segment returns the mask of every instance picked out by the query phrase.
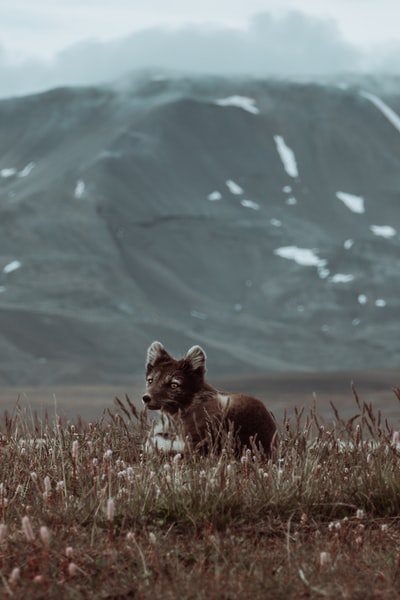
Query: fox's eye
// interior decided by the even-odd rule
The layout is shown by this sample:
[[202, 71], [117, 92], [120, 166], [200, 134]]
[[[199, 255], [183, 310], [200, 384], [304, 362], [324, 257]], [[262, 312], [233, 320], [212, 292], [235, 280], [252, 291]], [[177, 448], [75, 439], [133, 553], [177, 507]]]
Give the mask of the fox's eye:
[[153, 378], [152, 377], [148, 377], [146, 381], [148, 383], [146, 384], [151, 384], [153, 382]]
[[179, 386], [180, 385], [176, 382], [171, 382], [170, 384], [170, 388], [173, 389], [177, 389]]

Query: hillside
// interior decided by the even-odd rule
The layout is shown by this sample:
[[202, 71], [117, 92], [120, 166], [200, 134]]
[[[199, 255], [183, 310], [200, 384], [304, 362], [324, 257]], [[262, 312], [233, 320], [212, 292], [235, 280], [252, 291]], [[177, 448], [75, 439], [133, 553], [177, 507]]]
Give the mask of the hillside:
[[59, 89], [28, 97], [3, 100], [0, 105], [0, 385], [122, 382], [142, 372], [145, 350], [152, 339], [160, 339], [172, 353], [185, 352], [194, 342], [205, 346], [212, 374], [308, 370], [321, 371], [398, 367], [400, 356], [398, 325], [400, 299], [400, 82], [387, 87], [370, 80], [353, 84], [287, 82], [209, 78], [167, 78], [143, 76], [99, 88]]

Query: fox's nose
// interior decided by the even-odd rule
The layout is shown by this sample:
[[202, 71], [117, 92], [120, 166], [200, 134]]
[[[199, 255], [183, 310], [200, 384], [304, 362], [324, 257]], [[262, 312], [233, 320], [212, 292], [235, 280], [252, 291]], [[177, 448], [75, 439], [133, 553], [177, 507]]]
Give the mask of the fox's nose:
[[142, 399], [145, 404], [149, 403], [151, 401], [151, 397], [147, 394], [145, 394]]

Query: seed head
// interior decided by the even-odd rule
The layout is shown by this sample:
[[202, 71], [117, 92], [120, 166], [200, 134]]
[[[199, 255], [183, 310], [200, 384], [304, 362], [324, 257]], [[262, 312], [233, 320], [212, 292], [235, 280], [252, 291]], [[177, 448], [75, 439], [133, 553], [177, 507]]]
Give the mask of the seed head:
[[150, 542], [153, 546], [156, 545], [157, 541], [156, 535], [152, 532], [150, 532], [149, 535], [149, 540]]
[[20, 578], [20, 568], [16, 567], [15, 566], [12, 571], [9, 578], [9, 584], [13, 586], [17, 584]]
[[46, 494], [50, 494], [51, 492], [51, 481], [49, 476], [46, 476], [44, 479], [44, 486]]
[[24, 516], [22, 519], [22, 528], [24, 533], [26, 537], [29, 542], [33, 542], [35, 538], [34, 537], [33, 531], [30, 520], [28, 516]]
[[112, 522], [114, 520], [115, 510], [115, 504], [113, 498], [109, 498], [107, 502], [107, 517], [108, 521]]
[[44, 545], [44, 546], [49, 547], [50, 543], [50, 534], [49, 529], [45, 526], [41, 526], [39, 531], [40, 537]]
[[77, 575], [78, 575], [79, 570], [77, 566], [74, 562], [70, 562], [68, 565], [68, 573], [70, 577], [74, 577]]
[[7, 535], [7, 527], [4, 523], [0, 524], [0, 545], [4, 542]]
[[78, 458], [78, 451], [79, 447], [78, 440], [74, 440], [72, 443], [72, 458], [76, 461]]
[[320, 555], [320, 560], [319, 562], [321, 567], [325, 567], [327, 565], [331, 563], [331, 554], [328, 552], [321, 552]]

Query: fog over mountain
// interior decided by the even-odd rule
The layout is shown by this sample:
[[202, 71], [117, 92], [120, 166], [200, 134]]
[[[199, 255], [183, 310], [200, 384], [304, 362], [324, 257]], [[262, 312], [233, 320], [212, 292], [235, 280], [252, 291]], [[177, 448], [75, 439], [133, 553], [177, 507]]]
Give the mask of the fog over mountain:
[[215, 24], [195, 24], [170, 28], [155, 26], [139, 30], [113, 40], [87, 39], [66, 47], [52, 58], [45, 60], [37, 58], [33, 48], [29, 59], [17, 62], [9, 60], [6, 50], [2, 50], [0, 37], [0, 97], [26, 94], [64, 85], [85, 85], [98, 84], [125, 76], [133, 70], [148, 68], [162, 72], [171, 71], [183, 73], [233, 76], [244, 75], [262, 77], [277, 76], [281, 78], [293, 77], [312, 78], [340, 73], [391, 72], [399, 74], [400, 45], [396, 42], [366, 48], [344, 39], [336, 21], [293, 11], [277, 16], [267, 12], [254, 15], [246, 27], [241, 29]]
[[214, 373], [362, 369], [399, 366], [398, 318], [400, 306], [400, 82], [395, 79], [309, 83], [233, 77], [163, 77], [156, 71], [122, 79], [116, 85], [55, 89], [46, 93], [0, 101], [0, 382], [4, 384], [37, 383], [44, 384], [128, 381], [133, 374], [142, 373], [146, 346], [158, 338], [175, 353], [184, 352], [195, 342], [205, 347]]

